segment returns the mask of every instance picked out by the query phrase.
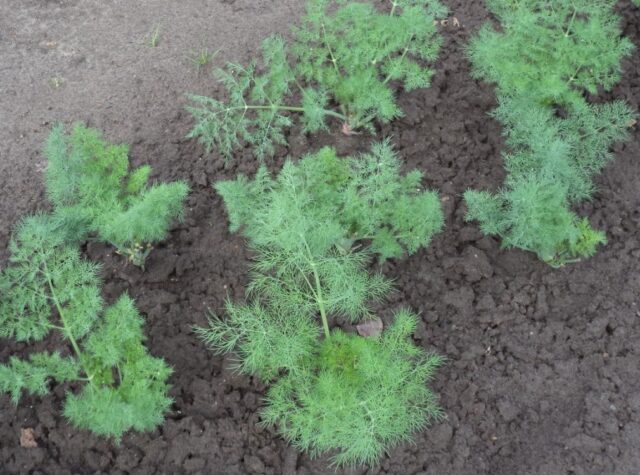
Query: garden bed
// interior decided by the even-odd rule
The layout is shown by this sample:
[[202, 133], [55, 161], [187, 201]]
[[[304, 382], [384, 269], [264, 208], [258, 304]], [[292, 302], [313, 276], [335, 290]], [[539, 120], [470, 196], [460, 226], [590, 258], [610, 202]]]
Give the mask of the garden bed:
[[[130, 143], [133, 164], [150, 163], [158, 180], [186, 179], [193, 185], [185, 219], [149, 257], [145, 272], [127, 264], [107, 246], [90, 243], [84, 251], [92, 260], [104, 263], [105, 297], [109, 301], [128, 291], [147, 320], [148, 348], [175, 368], [170, 395], [175, 401], [165, 423], [152, 433], [125, 435], [120, 446], [70, 426], [60, 415], [65, 385], [46, 398], [25, 397], [16, 408], [5, 395], [0, 397], [0, 473], [134, 473], [307, 474], [334, 473], [326, 458], [312, 460], [292, 448], [276, 434], [257, 425], [264, 384], [229, 370], [230, 358], [215, 357], [193, 333], [192, 326], [206, 323], [206, 309], [221, 310], [226, 298], [242, 299], [250, 257], [240, 237], [229, 234], [224, 206], [209, 183], [258, 168], [248, 149], [229, 165], [185, 137], [193, 121], [183, 109], [185, 91], [212, 94], [214, 80], [189, 61], [190, 50], [220, 50], [211, 63], [219, 67], [227, 60], [246, 60], [269, 32], [285, 30], [302, 13], [303, 1], [242, 0], [165, 2], [154, 0], [131, 6], [126, 2], [12, 0], [0, 9], [0, 108], [5, 126], [0, 131], [0, 204], [2, 263], [6, 263], [8, 236], [21, 215], [44, 207], [42, 144], [53, 122], [81, 120], [101, 129], [110, 141]], [[432, 385], [448, 419], [416, 435], [414, 443], [396, 447], [377, 468], [353, 473], [428, 474], [633, 474], [640, 468], [640, 274], [637, 263], [640, 256], [640, 133], [637, 126], [630, 141], [615, 148], [616, 158], [598, 179], [597, 198], [582, 209], [596, 227], [606, 230], [610, 242], [591, 259], [559, 269], [550, 268], [528, 252], [500, 250], [498, 239], [482, 236], [476, 223], [465, 223], [462, 193], [467, 189], [496, 189], [503, 179], [501, 126], [486, 114], [496, 106], [494, 88], [473, 80], [463, 48], [488, 16], [482, 1], [445, 1], [458, 21], [439, 26], [445, 41], [431, 88], [400, 95], [400, 105], [407, 115], [381, 131], [393, 141], [407, 168], [423, 170], [428, 187], [439, 190], [447, 225], [429, 247], [402, 261], [389, 261], [382, 270], [397, 286], [388, 308], [407, 306], [420, 312], [422, 321], [415, 336], [417, 343], [448, 358]], [[339, 123], [332, 123], [332, 133], [305, 138], [297, 128], [291, 131], [289, 149], [279, 148], [277, 160], [267, 162], [276, 170], [286, 155], [295, 157], [324, 145], [334, 145], [342, 155], [369, 150], [371, 136], [342, 136]], [[633, 109], [640, 109], [640, 54], [625, 60], [623, 79], [608, 96], [627, 100]], [[619, 4], [624, 34], [640, 44], [640, 11], [626, 0]], [[0, 360], [61, 344], [51, 339], [31, 346], [2, 341]], [[38, 448], [19, 447], [21, 428], [33, 428]], [[147, 40], [158, 27], [159, 41], [154, 47]]]

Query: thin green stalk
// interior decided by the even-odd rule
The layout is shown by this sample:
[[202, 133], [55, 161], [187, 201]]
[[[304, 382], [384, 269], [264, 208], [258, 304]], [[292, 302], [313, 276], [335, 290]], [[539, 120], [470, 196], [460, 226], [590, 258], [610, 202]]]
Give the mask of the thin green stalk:
[[389, 16], [393, 16], [395, 12], [397, 5], [398, 7], [398, 2], [397, 4], [394, 0], [394, 2], [392, 2], [392, 8]]
[[[337, 74], [341, 77], [341, 73], [337, 64], [337, 61], [329, 44], [326, 40], [327, 35], [326, 34], [326, 29], [324, 23], [321, 24], [323, 35], [325, 40], [324, 43], [328, 51], [331, 58], [331, 61], [335, 70]], [[345, 117], [345, 121], [347, 120], [346, 117], [348, 114], [345, 106], [341, 104], [340, 107], [342, 113]]]
[[[304, 112], [304, 108], [300, 107], [285, 106], [277, 105], [267, 105], [263, 106], [255, 105], [245, 105], [243, 106], [239, 106], [229, 107], [222, 110], [222, 112], [227, 112], [237, 110], [264, 110], [273, 109], [290, 111], [295, 112]], [[323, 110], [323, 113], [329, 116], [335, 117], [345, 121], [347, 120], [346, 116], [337, 112], [329, 110]]]
[[564, 36], [567, 37], [568, 37], [572, 26], [577, 14], [577, 10], [575, 8], [574, 11], [570, 21], [567, 29], [565, 32]]
[[326, 339], [330, 339], [330, 334], [326, 312], [323, 299], [321, 286], [319, 276], [317, 270], [317, 265], [314, 261], [311, 264], [314, 276], [316, 286], [317, 300], [321, 316], [324, 334]]
[[[404, 58], [409, 50], [410, 46], [406, 46], [402, 53], [400, 57], [400, 60], [404, 59]], [[387, 84], [391, 78], [391, 73], [389, 73], [383, 82], [383, 84]], [[413, 39], [413, 38], [412, 36], [409, 41], [410, 43]]]
[[307, 259], [312, 269], [315, 283], [315, 289], [312, 289], [318, 305], [321, 317], [324, 334], [326, 339], [331, 339], [326, 310], [324, 303], [322, 289], [319, 275], [317, 271], [317, 264], [314, 259], [310, 249], [307, 243], [303, 238], [304, 245], [307, 251], [308, 257]]
[[90, 385], [93, 386], [93, 375], [84, 367], [83, 355], [75, 338], [69, 328], [69, 326], [65, 318], [63, 309], [56, 295], [52, 280], [46, 263], [43, 259], [44, 272], [51, 294], [51, 298], [58, 312], [61, 322], [62, 322], [63, 332], [68, 338], [78, 358], [80, 364], [84, 372], [87, 376]]

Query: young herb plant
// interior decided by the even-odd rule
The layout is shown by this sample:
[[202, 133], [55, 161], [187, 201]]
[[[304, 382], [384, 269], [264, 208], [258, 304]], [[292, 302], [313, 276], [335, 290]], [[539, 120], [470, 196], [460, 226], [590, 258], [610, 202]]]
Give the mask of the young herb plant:
[[626, 139], [628, 127], [633, 123], [634, 115], [623, 101], [594, 105], [585, 100], [585, 92], [595, 93], [599, 86], [609, 90], [620, 76], [620, 58], [630, 52], [632, 44], [620, 36], [617, 19], [612, 12], [613, 2], [569, 1], [550, 2], [539, 0], [514, 1], [508, 0], [492, 0], [489, 5], [502, 23], [499, 32], [486, 25], [471, 44], [470, 53], [477, 77], [497, 83], [500, 105], [493, 115], [502, 123], [510, 151], [503, 156], [508, 174], [504, 187], [496, 194], [468, 190], [465, 194], [469, 220], [479, 220], [484, 233], [501, 235], [503, 245], [533, 251], [544, 261], [554, 266], [560, 266], [594, 254], [598, 245], [607, 242], [604, 233], [593, 229], [587, 220], [576, 215], [570, 208], [594, 193], [593, 178], [612, 157], [608, 150], [614, 143]]
[[45, 176], [48, 195], [55, 208], [55, 213], [77, 229], [78, 240], [83, 240], [87, 233], [98, 235], [99, 239], [112, 244], [135, 265], [142, 266], [154, 243], [165, 238], [172, 220], [182, 218], [183, 204], [189, 191], [188, 184], [180, 181], [167, 184], [149, 185], [150, 166], [143, 166], [130, 171], [127, 145], [110, 145], [104, 142], [98, 131], [76, 124], [70, 134], [66, 134], [62, 126], [55, 127], [50, 134], [45, 149], [48, 165]]
[[64, 223], [50, 215], [37, 215], [25, 219], [17, 229], [10, 244], [10, 265], [0, 276], [0, 337], [26, 341], [40, 341], [53, 330], [59, 331], [72, 349], [72, 355], [63, 356], [62, 352], [36, 353], [24, 361], [13, 356], [7, 365], [0, 365], [0, 391], [10, 393], [14, 404], [18, 402], [23, 391], [31, 394], [44, 395], [49, 393], [49, 381], [83, 383], [84, 387], [77, 394], [68, 392], [63, 413], [74, 425], [117, 440], [128, 430], [144, 431], [152, 429], [162, 422], [171, 400], [167, 395], [167, 380], [172, 371], [162, 359], [151, 357], [144, 345], [143, 322], [131, 299], [126, 296], [120, 297], [115, 304], [105, 308], [101, 297], [97, 266], [81, 259], [76, 248], [68, 244], [69, 232]]
[[304, 131], [312, 132], [327, 128], [328, 118], [340, 119], [344, 133], [351, 134], [360, 129], [373, 130], [373, 121], [386, 122], [403, 115], [397, 104], [392, 82], [397, 81], [407, 90], [429, 86], [433, 71], [426, 65], [436, 59], [441, 43], [433, 20], [446, 15], [446, 9], [436, 0], [392, 0], [388, 12], [379, 12], [372, 4], [343, 0], [309, 0], [306, 14], [300, 27], [295, 29], [293, 43], [289, 49], [282, 37], [269, 37], [262, 45], [263, 54], [261, 65], [253, 62], [247, 67], [232, 63], [218, 75], [227, 91], [227, 101], [194, 95], [190, 96], [196, 106], [188, 108], [197, 121], [189, 136], [198, 138], [209, 150], [215, 147], [225, 158], [230, 158], [234, 149], [243, 141], [253, 146], [259, 159], [274, 154], [274, 144], [285, 144], [284, 131], [292, 125], [291, 113], [301, 114]]
[[[374, 464], [391, 445], [408, 439], [412, 433], [441, 416], [434, 394], [425, 386], [443, 359], [416, 347], [409, 339], [416, 327], [416, 316], [405, 310], [396, 313], [394, 323], [378, 338], [369, 339], [330, 328], [334, 318], [353, 323], [375, 317], [368, 304], [382, 299], [392, 288], [387, 280], [366, 270], [372, 250], [383, 259], [426, 244], [443, 222], [435, 194], [418, 191], [420, 174], [399, 175], [398, 162], [387, 144], [380, 144], [372, 153], [356, 159], [338, 159], [332, 149], [324, 149], [295, 163], [288, 162], [275, 180], [262, 167], [252, 182], [243, 177], [233, 182], [220, 182], [216, 187], [227, 203], [232, 230], [242, 229], [256, 255], [248, 295], [252, 302], [245, 305], [227, 304], [227, 319], [212, 316], [209, 327], [197, 330], [216, 353], [236, 352], [236, 366], [240, 371], [258, 376], [272, 383], [263, 412], [263, 424], [274, 426], [297, 447], [314, 455], [330, 450], [337, 465]], [[353, 244], [362, 238], [381, 243], [368, 251]], [[424, 227], [415, 216], [431, 222]]]

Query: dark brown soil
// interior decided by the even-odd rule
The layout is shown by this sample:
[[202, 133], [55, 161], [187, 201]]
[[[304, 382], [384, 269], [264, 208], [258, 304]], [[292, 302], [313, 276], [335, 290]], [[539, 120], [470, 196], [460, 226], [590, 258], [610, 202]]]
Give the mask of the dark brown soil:
[[[249, 260], [241, 239], [228, 233], [223, 205], [208, 184], [256, 169], [248, 151], [225, 169], [222, 160], [184, 138], [192, 122], [184, 110], [184, 92], [215, 94], [215, 82], [185, 59], [191, 50], [221, 48], [213, 63], [219, 67], [227, 60], [246, 61], [267, 33], [286, 30], [302, 11], [303, 0], [143, 0], [4, 0], [0, 8], [0, 177], [1, 263], [6, 263], [9, 230], [26, 213], [46, 207], [41, 174], [44, 164], [40, 148], [53, 122], [81, 120], [104, 130], [110, 140], [130, 143], [133, 163], [150, 163], [161, 181], [184, 177], [193, 184], [186, 220], [151, 256], [145, 274], [127, 265], [104, 246], [89, 245], [86, 255], [104, 264], [105, 294], [108, 299], [129, 291], [148, 320], [149, 349], [173, 365], [173, 409], [165, 424], [151, 433], [126, 435], [120, 447], [69, 426], [59, 414], [65, 386], [44, 398], [25, 398], [15, 408], [6, 396], [0, 397], [0, 473], [65, 474], [79, 473], [140, 474], [333, 474], [325, 458], [312, 460], [287, 446], [276, 434], [259, 427], [257, 413], [265, 387], [257, 380], [232, 374], [224, 359], [211, 355], [192, 333], [192, 326], [205, 323], [205, 309], [220, 309], [225, 298], [241, 299]], [[398, 284], [389, 306], [407, 305], [421, 312], [424, 321], [416, 335], [417, 342], [449, 358], [434, 383], [448, 418], [389, 453], [378, 468], [352, 472], [373, 474], [490, 475], [640, 474], [640, 274], [637, 263], [640, 256], [640, 133], [616, 149], [616, 158], [598, 180], [599, 196], [582, 210], [597, 227], [607, 230], [610, 242], [592, 259], [556, 271], [526, 252], [500, 250], [497, 239], [482, 236], [475, 224], [464, 224], [461, 194], [467, 188], [496, 188], [503, 179], [500, 126], [486, 115], [496, 105], [492, 88], [471, 79], [463, 50], [471, 34], [489, 17], [481, 0], [447, 0], [448, 5], [462, 25], [441, 27], [446, 40], [432, 88], [401, 96], [406, 117], [381, 131], [394, 140], [408, 167], [425, 171], [429, 185], [440, 190], [448, 227], [425, 252], [385, 265], [384, 272]], [[294, 156], [330, 143], [344, 153], [367, 149], [372, 137], [343, 137], [335, 126], [335, 134], [309, 138], [292, 131], [289, 150], [282, 150], [276, 166], [288, 152]], [[624, 79], [609, 97], [625, 99], [637, 110], [640, 102], [640, 55], [624, 63]], [[626, 35], [639, 44], [640, 11], [626, 0], [619, 5]], [[1, 340], [0, 361], [54, 344], [53, 340], [30, 346]], [[20, 447], [21, 428], [34, 428], [39, 448]], [[158, 24], [161, 38], [155, 49], [145, 42]]]

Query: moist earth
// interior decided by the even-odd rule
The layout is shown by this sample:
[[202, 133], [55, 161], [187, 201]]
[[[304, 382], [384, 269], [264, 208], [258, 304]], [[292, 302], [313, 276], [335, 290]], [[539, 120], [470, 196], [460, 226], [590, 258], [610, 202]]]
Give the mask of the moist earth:
[[[476, 223], [465, 223], [462, 193], [467, 189], [498, 189], [503, 179], [501, 126], [487, 115], [496, 104], [493, 87], [472, 79], [464, 50], [472, 34], [490, 17], [482, 1], [444, 0], [458, 21], [439, 26], [445, 41], [431, 88], [399, 95], [406, 117], [380, 128], [378, 137], [391, 137], [407, 168], [423, 170], [426, 185], [440, 191], [447, 225], [428, 248], [408, 258], [387, 262], [381, 270], [397, 285], [383, 312], [406, 305], [422, 315], [415, 342], [448, 358], [432, 384], [448, 417], [388, 453], [377, 468], [334, 471], [327, 456], [313, 459], [293, 449], [273, 431], [260, 426], [258, 413], [266, 387], [259, 380], [233, 373], [230, 358], [215, 356], [194, 336], [193, 325], [205, 325], [207, 311], [221, 312], [225, 299], [243, 299], [250, 257], [241, 238], [229, 233], [223, 204], [209, 184], [255, 170], [258, 165], [246, 148], [229, 164], [185, 137], [192, 123], [183, 93], [220, 94], [209, 70], [230, 60], [247, 63], [265, 35], [286, 31], [303, 12], [303, 0], [144, 0], [3, 0], [0, 13], [0, 264], [6, 265], [9, 234], [22, 215], [47, 208], [42, 176], [45, 161], [40, 149], [53, 123], [80, 120], [103, 130], [110, 141], [130, 143], [132, 163], [153, 165], [155, 180], [187, 179], [193, 186], [185, 218], [151, 254], [145, 273], [131, 266], [108, 247], [91, 243], [84, 250], [88, 258], [103, 264], [104, 293], [108, 302], [127, 291], [147, 318], [148, 348], [176, 368], [171, 380], [174, 403], [164, 424], [151, 433], [125, 435], [120, 446], [69, 425], [59, 411], [69, 385], [57, 386], [48, 397], [25, 397], [14, 407], [7, 396], [0, 396], [0, 474], [334, 474], [525, 475], [640, 474], [640, 272], [637, 264], [640, 253], [640, 145], [637, 127], [628, 143], [615, 146], [615, 159], [598, 178], [596, 198], [578, 210], [608, 235], [609, 241], [594, 258], [554, 270], [523, 251], [501, 249], [497, 238], [482, 236]], [[329, 144], [345, 154], [366, 151], [374, 138], [368, 135], [345, 137], [336, 123], [322, 136], [305, 136], [296, 128], [270, 165], [276, 171], [286, 156], [296, 157]], [[593, 100], [625, 99], [637, 111], [640, 100], [640, 55], [624, 60], [622, 82]], [[54, 337], [31, 345], [1, 340], [0, 362], [38, 350], [60, 348], [60, 340]], [[627, 1], [618, 3], [624, 34], [639, 45], [640, 10]], [[211, 64], [199, 70], [188, 58], [205, 48], [216, 53]], [[33, 428], [38, 448], [20, 447], [21, 429]], [[154, 48], [149, 41], [157, 27], [160, 39]]]

